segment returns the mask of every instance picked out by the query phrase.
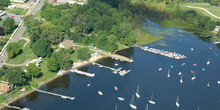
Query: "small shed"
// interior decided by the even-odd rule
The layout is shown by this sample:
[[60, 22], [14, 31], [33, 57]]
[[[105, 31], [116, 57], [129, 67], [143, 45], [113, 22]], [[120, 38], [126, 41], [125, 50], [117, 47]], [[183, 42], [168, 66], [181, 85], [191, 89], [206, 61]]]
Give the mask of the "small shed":
[[68, 48], [73, 47], [74, 51], [75, 50], [77, 45], [74, 44], [73, 41], [67, 40], [65, 40], [59, 44], [60, 49], [61, 48], [70, 49]]

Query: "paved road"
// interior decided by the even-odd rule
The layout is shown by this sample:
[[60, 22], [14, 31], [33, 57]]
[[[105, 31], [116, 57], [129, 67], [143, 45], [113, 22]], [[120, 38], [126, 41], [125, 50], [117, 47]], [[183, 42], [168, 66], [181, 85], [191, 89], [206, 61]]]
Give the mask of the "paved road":
[[[26, 28], [26, 26], [25, 28], [23, 22], [20, 27], [20, 29], [19, 27], [16, 33], [15, 33], [11, 41], [11, 42], [15, 42], [19, 41]], [[42, 7], [45, 0], [37, 0], [36, 4], [35, 4], [33, 8], [32, 6], [32, 9], [30, 13], [31, 14], [36, 14], [37, 11]], [[3, 54], [0, 56], [0, 67], [2, 67], [4, 62], [7, 58], [7, 54], [5, 50], [1, 53]]]
[[184, 6], [190, 8], [195, 8], [203, 10], [212, 16], [218, 19], [220, 19], [220, 17], [217, 16], [213, 14], [204, 8], [198, 7], [188, 6]]

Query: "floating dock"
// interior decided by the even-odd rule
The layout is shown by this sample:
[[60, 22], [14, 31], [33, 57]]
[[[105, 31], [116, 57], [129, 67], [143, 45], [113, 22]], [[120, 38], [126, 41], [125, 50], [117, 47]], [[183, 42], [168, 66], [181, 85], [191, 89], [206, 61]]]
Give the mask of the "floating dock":
[[75, 98], [76, 97], [71, 97], [63, 95], [50, 92], [41, 90], [34, 88], [35, 91], [36, 89], [36, 91], [48, 94], [61, 97], [61, 98], [65, 99], [69, 99], [74, 100]]
[[96, 75], [94, 73], [90, 73], [82, 71], [75, 69], [73, 69], [69, 71], [74, 72], [78, 74], [83, 75], [90, 77], [94, 77]]
[[125, 71], [127, 70], [121, 70], [122, 68], [121, 67], [117, 69], [103, 65], [99, 64], [95, 62], [92, 62], [93, 65], [96, 65], [100, 67], [100, 68], [104, 68], [112, 70], [114, 74], [120, 73], [118, 74], [121, 76], [123, 76], [130, 72], [132, 70]]
[[186, 56], [175, 52], [171, 52], [159, 49], [151, 48], [147, 47], [149, 46], [143, 47], [138, 46], [136, 47], [140, 47], [142, 50], [154, 53], [155, 54], [156, 54], [168, 57], [169, 58], [173, 58], [178, 60], [182, 59], [187, 58]]

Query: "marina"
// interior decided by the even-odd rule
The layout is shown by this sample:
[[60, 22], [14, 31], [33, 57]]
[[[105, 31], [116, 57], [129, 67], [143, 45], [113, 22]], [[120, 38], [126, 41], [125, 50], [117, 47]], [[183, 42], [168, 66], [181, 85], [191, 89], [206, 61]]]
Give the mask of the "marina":
[[[118, 54], [136, 60], [132, 63], [122, 62], [118, 60], [110, 58], [99, 60], [100, 64], [116, 69], [120, 67], [127, 70], [131, 69], [130, 73], [121, 78], [119, 75], [112, 74], [112, 70], [108, 69], [102, 69], [98, 66], [88, 65], [78, 70], [90, 73], [95, 72], [95, 77], [92, 78], [88, 77], [83, 77], [80, 75], [74, 74], [70, 72], [43, 86], [39, 89], [56, 93], [70, 94], [78, 98], [75, 100], [64, 100], [59, 97], [49, 97], [47, 94], [39, 92], [35, 92], [11, 104], [11, 106], [26, 107], [36, 110], [40, 106], [42, 110], [54, 109], [65, 110], [73, 109], [80, 110], [86, 110], [90, 109], [99, 110], [111, 110], [116, 108], [119, 110], [131, 110], [131, 104], [135, 108], [142, 110], [146, 109], [153, 110], [197, 110], [199, 105], [201, 110], [216, 110], [220, 109], [219, 102], [220, 92], [220, 86], [218, 85], [220, 68], [218, 68], [220, 61], [220, 57], [216, 56], [216, 53], [219, 53], [219, 48], [213, 44], [211, 50], [209, 49], [210, 43], [206, 42], [192, 34], [178, 28], [168, 28], [160, 27], [152, 23], [153, 26], [147, 29], [153, 32], [157, 32], [158, 30], [162, 33], [166, 34], [164, 39], [161, 39], [167, 43], [160, 42], [148, 44], [147, 46], [154, 48], [166, 50], [171, 50], [177, 52], [181, 52], [188, 57], [181, 60], [172, 60], [162, 56], [143, 51], [142, 49], [134, 47], [117, 53]], [[137, 85], [139, 85], [139, 91], [140, 99], [136, 97]], [[180, 84], [181, 75], [184, 75], [182, 79], [184, 84]], [[210, 56], [211, 63], [207, 66], [207, 59], [208, 61]], [[117, 97], [121, 97], [125, 99], [124, 101], [120, 101]], [[91, 87], [86, 86], [89, 82], [90, 79]], [[96, 91], [100, 91], [104, 94], [102, 96]], [[169, 72], [171, 78], [166, 78]], [[192, 81], [194, 74], [196, 78]], [[176, 102], [180, 105], [178, 109]], [[117, 86], [118, 91], [113, 87]], [[149, 25], [144, 25], [144, 29]], [[155, 27], [160, 29], [155, 31]], [[177, 96], [179, 96], [179, 100], [177, 102]], [[158, 71], [160, 67], [163, 70]], [[133, 95], [134, 95], [133, 101], [131, 100]], [[193, 47], [193, 51], [189, 50]], [[115, 64], [119, 64], [116, 68]], [[192, 64], [198, 64], [195, 66]], [[170, 68], [172, 64], [173, 68]], [[193, 73], [190, 73], [192, 69]], [[209, 83], [209, 89], [207, 86]]]
[[187, 58], [186, 56], [175, 52], [172, 52], [159, 49], [154, 48], [150, 48], [147, 46], [143, 47], [140, 47], [142, 50], [154, 53], [155, 54], [161, 55], [169, 58], [173, 58], [178, 60], [182, 59]]

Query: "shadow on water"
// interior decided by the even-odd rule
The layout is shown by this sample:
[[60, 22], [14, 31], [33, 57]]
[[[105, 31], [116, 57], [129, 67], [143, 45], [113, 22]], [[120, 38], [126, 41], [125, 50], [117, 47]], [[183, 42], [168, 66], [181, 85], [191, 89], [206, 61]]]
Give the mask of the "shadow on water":
[[56, 88], [68, 89], [70, 84], [70, 77], [67, 73], [67, 75], [65, 75], [56, 79], [57, 80], [54, 80], [46, 84], [47, 89], [48, 91], [52, 91]]

